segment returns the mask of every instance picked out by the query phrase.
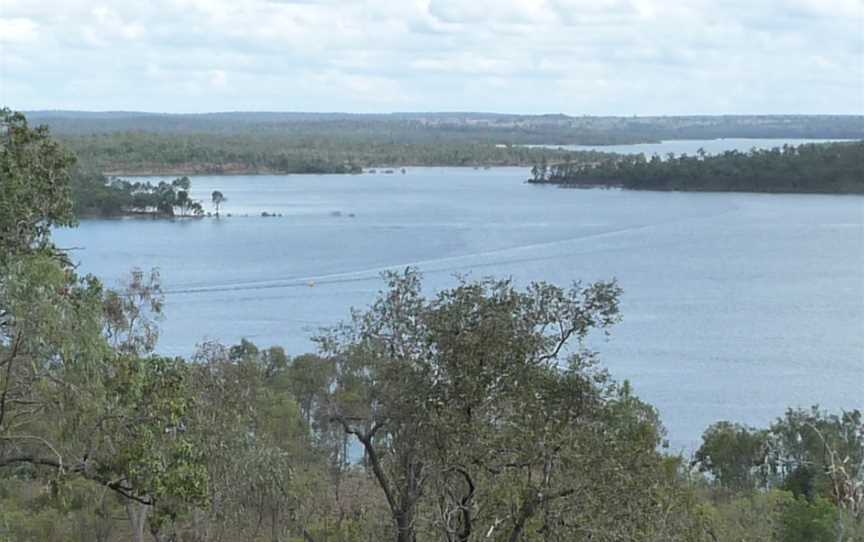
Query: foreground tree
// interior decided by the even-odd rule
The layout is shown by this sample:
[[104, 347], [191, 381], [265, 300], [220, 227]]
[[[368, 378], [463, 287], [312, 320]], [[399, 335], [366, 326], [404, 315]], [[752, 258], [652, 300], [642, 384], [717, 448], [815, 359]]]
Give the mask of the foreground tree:
[[[190, 447], [188, 419], [195, 402], [186, 393], [187, 373], [181, 361], [147, 356], [149, 340], [140, 338], [133, 304], [117, 302], [123, 295], [106, 296], [98, 279], [78, 276], [65, 253], [51, 244], [51, 227], [73, 224], [68, 171], [74, 160], [52, 141], [44, 129], [30, 129], [22, 116], [4, 111], [0, 125], [0, 195], [2, 237], [0, 241], [0, 469], [26, 469], [29, 475], [60, 487], [73, 480], [86, 480], [112, 492], [125, 501], [141, 503], [157, 511], [148, 527], [158, 537], [177, 507], [199, 502], [205, 497], [200, 456]], [[116, 329], [125, 347], [110, 344], [104, 330]], [[106, 306], [112, 307], [112, 317], [106, 319]]]
[[75, 221], [73, 214], [69, 184], [70, 170], [76, 159], [50, 138], [48, 131], [45, 127], [31, 128], [22, 114], [0, 108], [0, 264], [7, 264], [13, 256], [33, 253], [39, 249], [50, 250], [50, 231], [52, 227], [73, 225]]
[[[380, 487], [391, 513], [395, 541], [414, 542], [420, 533], [438, 533], [433, 538], [456, 541], [480, 540], [569, 539], [587, 536], [604, 523], [610, 540], [639, 525], [657, 527], [650, 510], [661, 497], [649, 493], [674, 481], [655, 450], [661, 433], [653, 411], [611, 382], [581, 343], [592, 330], [604, 330], [618, 320], [618, 288], [614, 283], [578, 284], [568, 290], [541, 283], [520, 291], [508, 281], [465, 281], [430, 300], [422, 297], [420, 276], [411, 269], [402, 274], [387, 274], [388, 287], [366, 313], [355, 313], [353, 321], [320, 338], [321, 344], [337, 361], [337, 386], [330, 405], [331, 419], [362, 446], [364, 461]], [[617, 515], [613, 501], [629, 494], [633, 501]], [[668, 532], [653, 539], [675, 539]], [[353, 392], [339, 392], [350, 382]], [[615, 521], [603, 521], [602, 513]], [[642, 469], [646, 478], [635, 475]]]

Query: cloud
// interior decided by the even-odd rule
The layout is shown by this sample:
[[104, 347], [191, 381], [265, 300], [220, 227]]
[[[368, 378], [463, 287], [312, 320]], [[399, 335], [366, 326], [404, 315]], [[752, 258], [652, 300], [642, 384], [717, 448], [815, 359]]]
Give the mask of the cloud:
[[748, 113], [861, 113], [864, 109], [864, 4], [859, 0], [688, 0], [677, 2], [653, 0], [152, 0], [143, 3], [112, 0], [0, 0], [0, 53], [6, 66], [3, 98], [18, 109], [61, 108], [191, 111], [284, 109], [363, 111], [422, 110], [485, 110], [603, 114]]
[[216, 89], [222, 89], [227, 88], [228, 84], [228, 77], [227, 73], [223, 70], [212, 70], [209, 75], [209, 82], [210, 86]]
[[29, 44], [36, 41], [38, 34], [38, 26], [36, 22], [30, 19], [24, 18], [0, 18], [0, 43], [10, 43]]

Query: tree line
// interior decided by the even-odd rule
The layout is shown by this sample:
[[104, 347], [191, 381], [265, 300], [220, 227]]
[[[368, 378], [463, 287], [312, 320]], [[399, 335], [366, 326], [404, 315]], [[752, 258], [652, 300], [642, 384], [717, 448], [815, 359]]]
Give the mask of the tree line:
[[204, 208], [201, 202], [190, 197], [191, 180], [185, 176], [170, 181], [148, 182], [137, 182], [116, 178], [110, 179], [99, 173], [85, 171], [76, 168], [69, 174], [73, 207], [73, 212], [77, 217], [96, 216], [104, 216], [147, 215], [155, 217], [199, 217], [205, 214]]
[[195, 133], [187, 134], [137, 132], [112, 133], [63, 136], [61, 140], [90, 169], [110, 175], [263, 174], [341, 174], [360, 173], [363, 168], [387, 166], [525, 166], [544, 158], [548, 160], [563, 160], [566, 156], [573, 160], [596, 159], [604, 154], [591, 151], [571, 151], [496, 144], [485, 142], [462, 142], [450, 140], [436, 140], [425, 142], [407, 142], [394, 138], [383, 140], [350, 137], [344, 134], [332, 134], [319, 138], [308, 135], [265, 134], [255, 133], [225, 134]]
[[3, 112], [0, 135], [0, 541], [344, 541], [705, 541], [775, 540], [785, 542], [856, 541], [864, 535], [864, 425], [859, 411], [832, 414], [817, 410], [791, 410], [765, 431], [725, 422], [708, 428], [693, 462], [661, 452], [665, 433], [656, 411], [608, 373], [584, 343], [592, 333], [607, 333], [619, 320], [620, 287], [612, 280], [561, 287], [541, 282], [519, 289], [506, 279], [467, 280], [427, 297], [420, 274], [411, 269], [389, 273], [375, 303], [319, 334], [317, 353], [291, 357], [280, 347], [263, 348], [247, 341], [231, 346], [205, 341], [190, 359], [157, 354], [165, 300], [158, 272], [132, 271], [122, 288], [108, 290], [96, 277], [80, 275], [66, 254], [51, 242], [52, 228], [75, 226], [69, 175], [75, 159], [43, 129], [31, 129], [22, 115]]
[[415, 113], [359, 115], [335, 113], [220, 113], [179, 115], [136, 113], [98, 113], [48, 111], [31, 113], [36, 122], [49, 124], [56, 135], [85, 163], [106, 174], [179, 175], [230, 173], [351, 173], [367, 167], [438, 166], [528, 166], [541, 162], [596, 162], [604, 157], [599, 153], [525, 147], [529, 145], [595, 145], [652, 142], [669, 139], [760, 138], [809, 138], [864, 139], [864, 117], [851, 115], [769, 116], [612, 117], [470, 113]]
[[653, 190], [830, 193], [864, 193], [864, 141], [848, 143], [789, 145], [768, 150], [754, 149], [748, 152], [729, 151], [716, 155], [707, 155], [702, 149], [694, 156], [669, 154], [664, 159], [657, 155], [647, 158], [644, 154], [612, 156], [592, 162], [575, 162], [566, 160], [550, 164], [542, 161], [532, 166], [530, 182], [559, 184], [565, 186], [616, 186], [630, 189]]
[[551, 114], [527, 115], [500, 113], [454, 112], [371, 114], [281, 112], [235, 112], [192, 114], [168, 114], [124, 112], [40, 111], [28, 113], [32, 121], [49, 125], [54, 133], [63, 136], [120, 133], [255, 135], [280, 138], [341, 139], [382, 143], [395, 142], [428, 144], [445, 142], [523, 145], [538, 144], [571, 145], [627, 144], [686, 139], [751, 138], [792, 138], [859, 139], [864, 137], [864, 115], [785, 115], [603, 116]]

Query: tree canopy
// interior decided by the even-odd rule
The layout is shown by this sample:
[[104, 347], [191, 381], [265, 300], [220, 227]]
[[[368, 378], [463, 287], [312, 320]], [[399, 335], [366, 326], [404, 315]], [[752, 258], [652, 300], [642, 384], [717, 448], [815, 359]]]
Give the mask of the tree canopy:
[[748, 152], [728, 151], [718, 155], [707, 155], [703, 151], [694, 156], [671, 154], [665, 158], [655, 155], [650, 158], [641, 155], [611, 157], [590, 163], [566, 161], [554, 163], [550, 166], [542, 163], [533, 166], [531, 182], [559, 184], [565, 186], [617, 186], [629, 189], [654, 190], [831, 193], [864, 193], [864, 175], [861, 168], [864, 163], [864, 141], [851, 143], [789, 145], [768, 150], [752, 150]]

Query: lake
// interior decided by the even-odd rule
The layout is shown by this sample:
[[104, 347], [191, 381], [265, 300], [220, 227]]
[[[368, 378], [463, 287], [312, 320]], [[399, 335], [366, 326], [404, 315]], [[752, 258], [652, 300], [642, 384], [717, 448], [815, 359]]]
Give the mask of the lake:
[[[562, 284], [616, 277], [623, 289], [623, 322], [614, 328], [610, 338], [595, 337], [590, 344], [618, 380], [629, 379], [640, 396], [659, 408], [674, 450], [693, 450], [707, 424], [723, 419], [765, 425], [789, 407], [819, 404], [829, 409], [860, 408], [864, 369], [864, 198], [855, 196], [648, 192], [595, 189], [582, 190], [525, 184], [527, 169], [409, 168], [405, 175], [194, 177], [193, 196], [206, 200], [217, 188], [228, 197], [224, 209], [232, 218], [166, 221], [142, 219], [82, 221], [80, 228], [56, 232], [59, 246], [80, 247], [72, 253], [83, 269], [113, 284], [132, 267], [160, 268], [168, 296], [159, 351], [187, 356], [205, 337], [232, 344], [244, 336], [261, 345], [279, 344], [295, 355], [312, 349], [310, 338], [319, 328], [347, 318], [350, 307], [366, 307], [381, 287], [380, 271], [415, 266], [423, 270], [430, 291], [455, 284], [454, 273], [512, 278], [519, 286], [536, 279]], [[283, 216], [262, 218], [261, 211]]]

